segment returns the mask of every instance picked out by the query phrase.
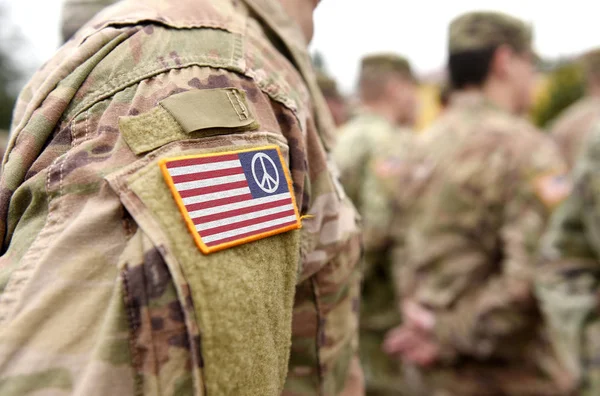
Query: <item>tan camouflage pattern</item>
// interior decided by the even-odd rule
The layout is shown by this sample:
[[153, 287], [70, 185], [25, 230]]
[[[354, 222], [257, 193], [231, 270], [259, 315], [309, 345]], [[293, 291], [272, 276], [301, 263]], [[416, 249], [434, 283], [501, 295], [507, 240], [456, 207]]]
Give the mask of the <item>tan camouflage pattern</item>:
[[564, 157], [570, 169], [572, 169], [579, 154], [582, 149], [582, 144], [586, 141], [588, 133], [591, 131], [594, 124], [600, 117], [600, 98], [589, 96], [581, 99], [572, 105], [563, 112], [553, 124], [550, 132], [552, 136]]
[[[362, 374], [357, 360], [360, 239], [355, 211], [332, 175], [336, 169], [328, 154], [334, 136], [331, 120], [318, 89], [302, 35], [276, 0], [142, 0], [122, 2], [91, 21], [34, 76], [19, 98], [0, 188], [0, 235], [3, 242], [0, 263], [0, 392], [4, 396], [35, 394], [70, 395], [303, 395], [363, 395]], [[174, 206], [155, 171], [161, 158], [275, 144], [281, 148], [289, 167], [298, 206], [304, 218], [302, 231], [283, 234], [204, 257], [182, 227], [180, 215], [165, 223]], [[260, 128], [252, 132], [206, 134], [202, 131], [136, 156], [121, 137], [118, 118], [148, 113], [163, 99], [186, 91], [232, 87], [244, 90]], [[235, 321], [218, 329], [210, 327], [200, 303], [211, 304], [211, 289], [220, 305], [219, 286], [198, 281], [211, 274], [228, 273], [223, 285], [239, 284], [238, 298], [226, 301], [235, 310], [242, 304], [251, 308], [246, 319], [269, 317], [262, 301], [247, 301], [244, 291], [253, 292], [252, 283], [234, 276], [230, 262], [239, 263], [244, 274], [256, 263], [258, 275], [288, 276], [283, 263], [292, 262], [299, 266], [291, 284], [275, 284], [274, 288], [295, 291], [294, 304], [272, 306], [292, 319], [286, 324], [273, 323], [277, 330], [288, 328], [289, 368], [285, 355], [266, 368], [259, 353], [255, 359], [236, 361], [237, 351], [229, 345], [214, 345], [221, 333], [235, 335]], [[281, 54], [280, 45], [285, 45], [294, 63]], [[234, 345], [243, 345], [244, 338], [232, 338]], [[274, 45], [268, 37], [279, 37]]]
[[391, 72], [400, 74], [412, 79], [416, 78], [409, 62], [405, 57], [392, 53], [379, 53], [368, 55], [362, 58], [361, 63], [361, 75], [367, 73], [380, 73], [382, 74]]
[[401, 160], [416, 134], [411, 129], [396, 126], [377, 114], [364, 111], [344, 126], [340, 132], [340, 138], [334, 152], [334, 157], [340, 170], [340, 179], [347, 193], [359, 210], [363, 221], [364, 264], [360, 318], [360, 356], [365, 374], [367, 395], [398, 395], [403, 388], [401, 367], [399, 362], [389, 358], [382, 350], [382, 346], [385, 334], [399, 324], [401, 320], [397, 304], [392, 272], [392, 247], [390, 230], [391, 220], [396, 213], [393, 203], [385, 184], [387, 174], [395, 160]]
[[[0, 158], [3, 158], [6, 152], [6, 150], [8, 146], [9, 138], [9, 132], [5, 130], [1, 129], [0, 130]], [[1, 169], [0, 167], [0, 171], [1, 173]]]
[[561, 388], [565, 373], [547, 342], [541, 316], [533, 294], [533, 280], [536, 249], [550, 212], [543, 195], [535, 188], [540, 177], [564, 174], [564, 168], [554, 144], [526, 121], [497, 108], [478, 93], [457, 92], [453, 95], [451, 107], [428, 132], [424, 132], [419, 161], [411, 166], [408, 189], [418, 196], [411, 210], [410, 226], [406, 240], [408, 262], [395, 264], [402, 267], [402, 292], [405, 300], [413, 300], [431, 310], [436, 315], [435, 338], [441, 348], [441, 361], [431, 368], [420, 370], [422, 394], [443, 395], [565, 395], [567, 391]]
[[598, 193], [600, 186], [600, 124], [595, 124], [576, 163], [573, 178], [574, 187], [571, 195], [555, 212], [543, 241], [541, 252], [542, 259], [537, 278], [537, 292], [552, 329], [553, 340], [561, 356], [579, 381], [580, 389], [578, 394], [586, 396], [597, 395], [600, 391], [600, 322], [599, 313], [600, 239]]
[[450, 24], [449, 29], [449, 53], [451, 54], [476, 50], [486, 49], [505, 44], [510, 46], [518, 52], [531, 50], [533, 36], [531, 27], [526, 25], [523, 21], [506, 14], [498, 12], [471, 12], [462, 15], [453, 20]]

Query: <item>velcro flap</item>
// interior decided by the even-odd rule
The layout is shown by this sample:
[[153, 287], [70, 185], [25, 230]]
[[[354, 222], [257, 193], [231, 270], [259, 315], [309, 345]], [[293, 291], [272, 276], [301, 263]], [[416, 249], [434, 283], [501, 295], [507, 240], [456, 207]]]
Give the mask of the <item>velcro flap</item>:
[[175, 119], [181, 126], [182, 130], [187, 133], [199, 130], [222, 128], [242, 129], [246, 130], [259, 128], [247, 100], [245, 92], [234, 88], [195, 90], [174, 95], [160, 102], [160, 103]]
[[145, 113], [135, 116], [121, 117], [118, 122], [122, 136], [133, 152], [137, 155], [151, 151], [164, 145], [175, 141], [196, 138], [218, 134], [249, 131], [258, 129], [259, 125], [247, 101], [245, 92], [234, 88], [195, 90], [174, 95], [160, 102], [159, 106]]

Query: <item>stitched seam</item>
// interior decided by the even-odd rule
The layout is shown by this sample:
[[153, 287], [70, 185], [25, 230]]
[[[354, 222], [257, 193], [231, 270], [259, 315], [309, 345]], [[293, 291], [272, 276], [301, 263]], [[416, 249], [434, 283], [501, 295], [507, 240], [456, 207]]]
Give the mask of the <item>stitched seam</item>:
[[[113, 84], [112, 88], [108, 89], [104, 88], [109, 86], [108, 82], [102, 89], [102, 91], [84, 102], [75, 110], [70, 114], [74, 114], [70, 119], [73, 119], [99, 102], [103, 100], [108, 99], [127, 88], [137, 83], [138, 84], [158, 75], [167, 73], [173, 70], [177, 70], [184, 69], [195, 66], [222, 69], [242, 75], [252, 79], [257, 86], [272, 99], [290, 109], [300, 124], [302, 124], [298, 113], [298, 108], [294, 100], [284, 94], [285, 90], [279, 88], [279, 85], [256, 81], [256, 72], [250, 69], [243, 69], [229, 63], [223, 62], [206, 61], [205, 57], [183, 57], [181, 65], [154, 68], [143, 74], [134, 76], [127, 80], [120, 83]], [[112, 84], [115, 79], [111, 79]]]
[[19, 278], [22, 273], [28, 274], [26, 272], [32, 270], [35, 265], [37, 260], [41, 253], [41, 250], [33, 250], [42, 237], [48, 233], [48, 228], [52, 226], [55, 212], [52, 209], [53, 200], [50, 193], [50, 181], [53, 170], [58, 164], [62, 156], [55, 159], [48, 169], [45, 182], [47, 199], [48, 211], [45, 223], [24, 254], [21, 260], [22, 264], [13, 271], [10, 275], [4, 291], [0, 296], [0, 326], [14, 314], [14, 305], [18, 301], [10, 299], [10, 295], [19, 291], [19, 285], [26, 285], [26, 280], [31, 278], [26, 276], [25, 281]]
[[138, 368], [141, 368], [141, 363], [140, 356], [137, 349], [134, 335], [132, 334], [138, 330], [135, 322], [135, 318], [131, 306], [132, 298], [131, 300], [129, 281], [125, 268], [122, 272], [121, 278], [123, 282], [124, 296], [125, 303], [130, 330], [129, 332], [129, 345], [131, 353], [135, 386], [135, 396], [143, 396], [143, 379], [141, 375], [138, 371]]
[[85, 130], [84, 141], [85, 141], [89, 140], [90, 128], [90, 116], [91, 108], [86, 111], [85, 122]]
[[216, 62], [207, 57], [182, 57], [180, 65], [154, 67], [153, 63], [146, 63], [135, 68], [135, 71], [130, 71], [116, 75], [108, 80], [103, 86], [98, 89], [98, 93], [82, 103], [75, 112], [79, 114], [100, 100], [109, 97], [131, 85], [137, 82], [145, 80], [153, 76], [175, 70], [188, 67], [197, 64], [212, 67], [217, 67], [232, 68], [241, 72], [241, 69], [234, 67], [230, 62], [220, 61]]
[[231, 97], [233, 95], [229, 92], [227, 92], [226, 95], [233, 109], [236, 113], [238, 115], [238, 119], [241, 121], [243, 120], [242, 115], [238, 111]]

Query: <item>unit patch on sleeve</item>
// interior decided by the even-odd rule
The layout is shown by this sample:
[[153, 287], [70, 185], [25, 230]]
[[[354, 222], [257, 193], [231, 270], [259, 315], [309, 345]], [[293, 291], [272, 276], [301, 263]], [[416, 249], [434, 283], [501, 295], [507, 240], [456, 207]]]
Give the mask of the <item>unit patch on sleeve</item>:
[[291, 180], [281, 154], [277, 146], [269, 146], [252, 149], [203, 155], [162, 159], [159, 163], [164, 177], [171, 191], [179, 209], [199, 249], [206, 254], [292, 230], [300, 228], [301, 222], [293, 193]]

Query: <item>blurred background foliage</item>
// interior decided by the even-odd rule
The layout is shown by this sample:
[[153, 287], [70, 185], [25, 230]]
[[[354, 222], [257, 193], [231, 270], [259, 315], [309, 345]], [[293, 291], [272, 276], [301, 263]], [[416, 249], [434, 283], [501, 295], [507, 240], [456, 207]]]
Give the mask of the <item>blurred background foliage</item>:
[[25, 45], [22, 36], [17, 28], [11, 22], [4, 7], [0, 4], [0, 129], [9, 130], [14, 104], [23, 80], [22, 68], [18, 67], [13, 55], [20, 46]]

